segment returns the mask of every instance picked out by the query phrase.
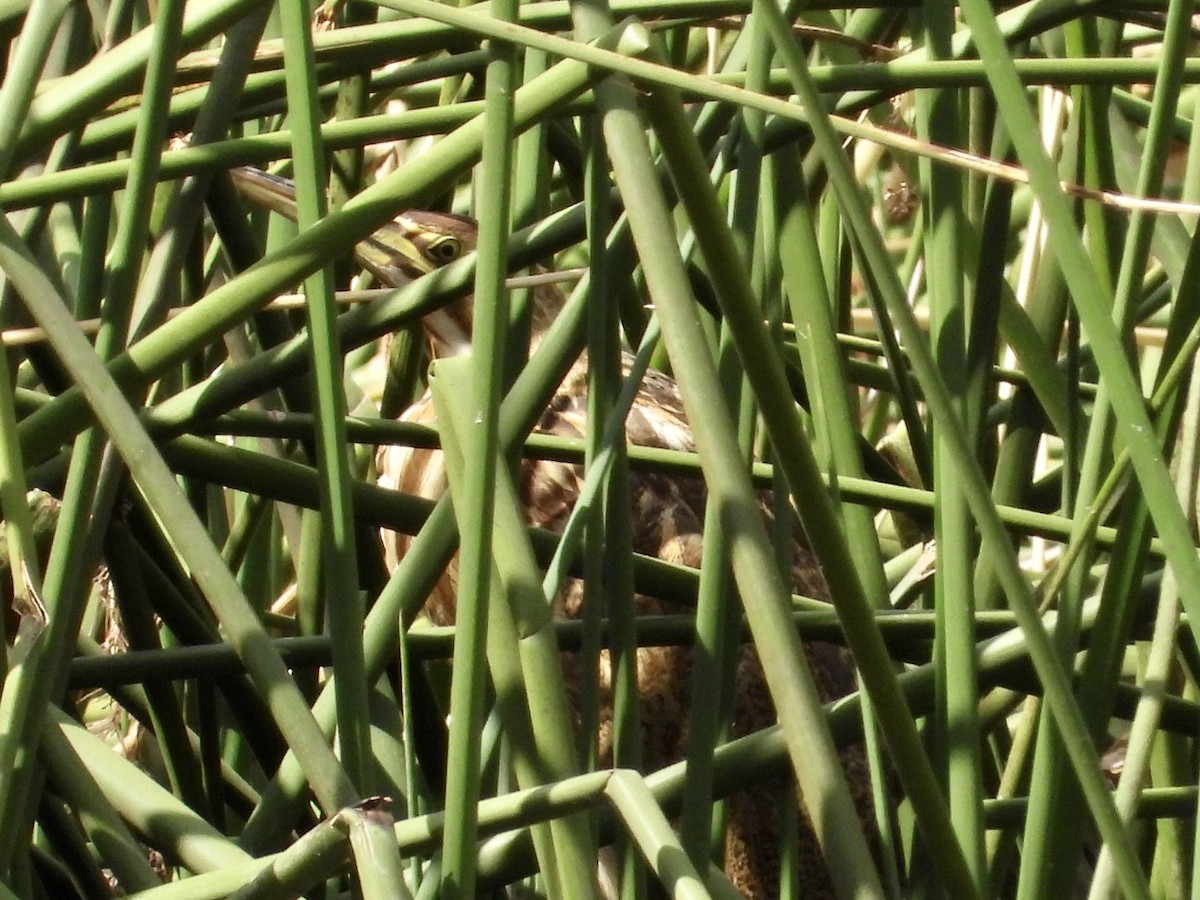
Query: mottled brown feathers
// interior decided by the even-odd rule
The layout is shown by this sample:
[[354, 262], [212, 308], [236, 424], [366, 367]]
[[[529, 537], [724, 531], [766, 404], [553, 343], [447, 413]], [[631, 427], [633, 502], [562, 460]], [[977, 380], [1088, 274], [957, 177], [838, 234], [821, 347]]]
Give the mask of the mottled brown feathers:
[[[633, 546], [639, 553], [698, 568], [701, 560], [705, 494], [701, 479], [635, 472], [630, 479]], [[441, 213], [413, 211], [401, 216], [355, 247], [361, 265], [395, 288], [475, 249], [477, 233], [473, 220]], [[782, 781], [758, 786], [729, 798], [725, 869], [736, 887], [752, 898], [766, 898], [778, 895], [779, 847], [777, 819], [789, 796]], [[681, 648], [644, 648], [638, 651], [638, 688], [643, 720], [645, 765], [651, 770], [683, 758], [686, 745], [691, 653]], [[628, 441], [640, 446], [689, 451], [695, 448], [675, 383], [664, 374], [651, 372], [646, 376], [627, 420]], [[561, 530], [579, 494], [582, 474], [576, 467], [548, 461], [527, 461], [521, 467], [519, 489], [528, 524]], [[387, 446], [376, 457], [381, 486], [432, 499], [446, 491], [446, 481], [440, 451]], [[773, 724], [776, 718], [757, 656], [748, 644], [739, 651], [733, 733], [743, 735]], [[586, 362], [582, 359], [569, 374], [538, 424], [540, 432], [576, 438], [587, 434]], [[472, 300], [468, 296], [446, 305], [423, 319], [435, 357], [469, 351], [473, 324]], [[854, 669], [844, 649], [810, 642], [804, 646], [822, 695], [828, 700], [854, 689]], [[240, 190], [263, 205], [295, 218], [294, 188], [288, 181], [249, 168], [232, 172]], [[809, 898], [832, 896], [831, 886], [810, 828], [800, 828], [801, 894]], [[563, 294], [552, 283], [532, 289], [531, 345], [536, 345], [564, 304]], [[435, 623], [454, 622], [457, 564], [452, 562], [427, 601], [426, 612]], [[810, 596], [825, 597], [826, 585], [808, 551], [797, 541], [792, 560], [793, 587]], [[843, 753], [863, 823], [873, 822], [871, 801], [861, 753]], [[666, 601], [642, 595], [634, 599], [639, 614], [689, 612]], [[598, 736], [601, 762], [609, 758], [611, 705], [603, 701]], [[402, 414], [406, 421], [433, 424], [433, 405], [428, 395]], [[408, 548], [408, 538], [387, 532], [383, 540], [392, 567]], [[567, 588], [558, 602], [561, 614], [578, 615], [580, 592], [577, 585]], [[599, 678], [603, 692], [611, 686], [607, 654], [600, 659]], [[568, 680], [580, 663], [576, 657], [563, 658]]]
[[[629, 479], [633, 550], [677, 564], [700, 567], [706, 490], [701, 479], [635, 471]], [[741, 792], [729, 800], [725, 868], [735, 887], [751, 898], [778, 897], [780, 812], [790, 800], [786, 782], [781, 779]], [[691, 652], [681, 647], [640, 648], [637, 655], [637, 682], [643, 729], [642, 757], [649, 771], [684, 758], [687, 742]], [[627, 439], [637, 446], [683, 451], [695, 449], [676, 383], [661, 372], [648, 372], [626, 421]], [[579, 495], [583, 476], [579, 467], [543, 460], [528, 460], [521, 465], [518, 488], [526, 520], [532, 526], [561, 531]], [[419, 269], [442, 264], [475, 247], [474, 224], [458, 217], [414, 212], [398, 219], [396, 224], [421, 257]], [[377, 459], [380, 485], [433, 499], [447, 490], [441, 453], [390, 446]], [[745, 644], [738, 653], [733, 734], [746, 734], [775, 724], [775, 712], [754, 647]], [[570, 371], [536, 426], [540, 433], [576, 438], [587, 435], [587, 365], [582, 358]], [[470, 346], [471, 300], [466, 297], [424, 319], [435, 357], [460, 352]], [[855, 688], [854, 668], [848, 654], [839, 647], [809, 642], [805, 647], [819, 690], [827, 701]], [[798, 831], [802, 895], [819, 898], [832, 896], [832, 887], [812, 830], [805, 822]], [[597, 670], [601, 699], [597, 738], [600, 764], [611, 763], [612, 679], [608, 654], [603, 653]], [[808, 549], [796, 541], [791, 565], [795, 590], [810, 596], [827, 597], [826, 584]], [[553, 285], [542, 285], [533, 293], [531, 343], [535, 346], [563, 305], [564, 297]], [[425, 610], [436, 624], [454, 622], [457, 564], [452, 563], [431, 594]], [[869, 784], [860, 752], [843, 753], [863, 823], [873, 822]], [[655, 597], [637, 595], [634, 606], [638, 615], [687, 613], [691, 611]], [[573, 582], [559, 594], [557, 614], [574, 617], [581, 613], [581, 589]], [[403, 415], [404, 420], [429, 424], [435, 417], [428, 394]], [[404, 554], [409, 539], [386, 533], [385, 544], [391, 566]], [[578, 657], [563, 657], [568, 684], [579, 683]]]
[[[674, 563], [700, 567], [705, 496], [702, 479], [635, 471], [630, 478], [630, 504], [634, 551]], [[656, 647], [639, 649], [637, 683], [643, 723], [643, 759], [649, 771], [676, 761], [685, 756], [691, 661], [689, 649]], [[727, 833], [727, 873], [736, 887], [750, 898], [778, 896], [778, 823], [781, 798], [788, 797], [786, 782], [778, 779], [731, 797]], [[626, 422], [630, 444], [689, 452], [695, 448], [674, 381], [660, 373], [648, 373]], [[551, 530], [562, 530], [580, 492], [583, 473], [578, 467], [551, 461], [524, 461], [519, 474], [519, 491], [528, 524]], [[389, 446], [378, 457], [380, 485], [435, 499], [447, 488], [439, 452]], [[740, 650], [733, 726], [736, 736], [774, 725], [775, 714], [756, 653], [748, 644]], [[573, 368], [538, 423], [538, 432], [573, 438], [583, 437], [587, 432], [585, 366]], [[855, 689], [854, 668], [843, 648], [811, 642], [805, 646], [824, 700], [834, 699]], [[811, 828], [802, 826], [798, 843], [805, 897], [832, 897], [832, 888]], [[792, 580], [796, 591], [819, 598], [828, 597], [824, 580], [807, 549], [795, 543]], [[453, 623], [457, 568], [453, 563], [430, 596], [426, 610], [437, 624]], [[853, 751], [842, 755], [851, 772], [864, 822], [871, 820], [871, 801], [861, 753]], [[611, 704], [603, 701], [597, 744], [601, 762], [611, 760]], [[638, 615], [691, 612], [675, 604], [639, 594], [635, 599]], [[430, 424], [434, 419], [432, 400], [427, 396], [403, 414], [405, 420]], [[559, 599], [559, 613], [572, 617], [580, 613], [578, 586], [567, 588]], [[391, 565], [404, 553], [408, 538], [388, 533], [384, 536]], [[603, 698], [611, 697], [611, 674], [605, 653], [598, 673]], [[569, 681], [576, 676], [577, 660], [565, 659]]]

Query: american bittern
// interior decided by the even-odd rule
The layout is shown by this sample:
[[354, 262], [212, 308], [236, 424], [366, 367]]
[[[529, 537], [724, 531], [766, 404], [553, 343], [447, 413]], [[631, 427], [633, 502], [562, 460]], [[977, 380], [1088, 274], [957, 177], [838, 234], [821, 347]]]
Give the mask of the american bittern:
[[[635, 471], [630, 480], [634, 551], [698, 569], [701, 561], [705, 492], [702, 480]], [[408, 212], [358, 248], [359, 262], [387, 284], [406, 283], [475, 248], [476, 228], [472, 219], [429, 212]], [[789, 795], [777, 780], [730, 797], [725, 844], [725, 870], [736, 888], [753, 898], [778, 896], [780, 814]], [[691, 652], [684, 648], [658, 647], [639, 649], [637, 683], [643, 721], [643, 759], [650, 771], [681, 759], [686, 748]], [[646, 447], [693, 452], [693, 441], [674, 380], [653, 370], [644, 378], [625, 424], [629, 443]], [[521, 466], [519, 487], [525, 518], [530, 525], [561, 532], [581, 491], [582, 471], [573, 465], [532, 459]], [[376, 457], [380, 485], [432, 499], [445, 492], [447, 484], [440, 451], [395, 446], [383, 448]], [[773, 724], [776, 718], [753, 647], [742, 646], [738, 660], [732, 731], [736, 737]], [[543, 433], [579, 439], [587, 433], [586, 358], [581, 357], [565, 378], [536, 428]], [[471, 340], [471, 297], [465, 297], [423, 318], [433, 358], [467, 351]], [[826, 701], [854, 690], [854, 669], [847, 652], [831, 645], [811, 642], [805, 648]], [[805, 822], [798, 830], [802, 893], [807, 897], [833, 896], [831, 882], [812, 831]], [[286, 215], [293, 215], [290, 183], [252, 170], [237, 170], [235, 180], [245, 195]], [[793, 546], [792, 581], [797, 592], [823, 599], [829, 593], [810, 552], [798, 541]], [[425, 611], [437, 625], [455, 622], [456, 568], [453, 562], [428, 599]], [[534, 292], [531, 343], [535, 344], [566, 301], [557, 287], [543, 285]], [[862, 821], [874, 832], [869, 780], [860, 753], [844, 752]], [[599, 738], [599, 760], [611, 761], [611, 687], [606, 653], [601, 660], [602, 707]], [[635, 601], [638, 615], [689, 613], [680, 603], [639, 594]], [[405, 421], [433, 424], [433, 402], [428, 394], [401, 414]], [[558, 613], [571, 618], [581, 615], [582, 593], [576, 584], [562, 593]], [[383, 536], [389, 565], [394, 565], [407, 549], [409, 538], [389, 532]], [[578, 664], [566, 660], [568, 674]]]

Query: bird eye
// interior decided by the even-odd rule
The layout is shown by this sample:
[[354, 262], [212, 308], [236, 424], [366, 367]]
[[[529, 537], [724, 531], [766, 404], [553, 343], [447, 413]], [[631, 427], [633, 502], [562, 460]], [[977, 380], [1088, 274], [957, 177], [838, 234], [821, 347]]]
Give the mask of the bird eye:
[[457, 259], [461, 252], [461, 244], [457, 238], [450, 236], [444, 236], [439, 238], [427, 247], [426, 254], [430, 261], [438, 265], [444, 265]]

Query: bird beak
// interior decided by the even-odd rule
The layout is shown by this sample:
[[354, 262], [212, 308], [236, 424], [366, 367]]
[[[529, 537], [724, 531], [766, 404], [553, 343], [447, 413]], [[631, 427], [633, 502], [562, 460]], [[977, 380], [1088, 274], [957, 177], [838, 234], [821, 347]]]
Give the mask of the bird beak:
[[[397, 289], [435, 268], [422, 254], [409, 236], [409, 229], [392, 221], [355, 246], [355, 258], [383, 284]], [[297, 222], [297, 211], [295, 185], [291, 180], [249, 167], [238, 167], [230, 173], [239, 192], [252, 202]]]

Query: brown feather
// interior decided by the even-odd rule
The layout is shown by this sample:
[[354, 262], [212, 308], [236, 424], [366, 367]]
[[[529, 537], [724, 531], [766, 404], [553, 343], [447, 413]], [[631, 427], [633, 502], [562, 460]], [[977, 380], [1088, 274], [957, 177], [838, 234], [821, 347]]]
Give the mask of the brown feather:
[[[698, 568], [702, 557], [705, 490], [702, 479], [635, 471], [629, 479], [633, 550], [671, 562]], [[726, 871], [734, 885], [749, 898], [766, 898], [778, 896], [780, 802], [788, 796], [785, 782], [775, 781], [741, 792], [730, 799], [726, 846]], [[656, 647], [639, 649], [637, 683], [643, 723], [643, 759], [649, 771], [684, 758], [692, 654], [685, 648]], [[675, 381], [653, 370], [646, 375], [626, 421], [627, 440], [633, 445], [693, 452], [694, 444]], [[521, 465], [518, 488], [527, 523], [561, 532], [580, 493], [583, 475], [581, 468], [548, 460], [528, 460]], [[388, 446], [377, 457], [380, 485], [434, 500], [447, 489], [441, 452]], [[736, 737], [773, 725], [776, 717], [754, 647], [743, 645], [738, 659], [733, 731]], [[571, 369], [537, 425], [539, 433], [575, 438], [587, 435], [586, 359]], [[854, 665], [846, 650], [832, 645], [808, 642], [805, 646], [822, 698], [828, 701], [855, 689]], [[805, 821], [799, 830], [803, 894], [807, 897], [833, 897], [832, 886], [812, 830]], [[812, 554], [797, 540], [793, 554], [793, 587], [809, 597], [828, 598], [828, 589]], [[457, 584], [457, 561], [453, 561], [425, 606], [430, 619], [438, 624], [453, 624]], [[873, 810], [865, 762], [860, 749], [843, 752], [862, 821], [873, 834]], [[607, 652], [600, 658], [601, 718], [597, 739], [601, 763], [611, 761], [611, 667]], [[538, 290], [534, 303], [533, 344], [560, 309], [564, 299], [556, 289]], [[437, 214], [408, 214], [408, 218], [461, 239], [463, 248], [474, 247], [473, 236], [457, 217], [439, 225]], [[634, 603], [638, 615], [693, 612], [674, 603], [639, 594]], [[560, 615], [579, 617], [582, 593], [577, 583], [564, 589], [558, 601]], [[433, 425], [435, 412], [428, 394], [401, 416], [405, 420]], [[409, 538], [388, 532], [383, 535], [390, 566], [407, 550]], [[465, 330], [470, 328], [470, 298], [446, 309]], [[449, 351], [436, 319], [427, 323], [435, 356]], [[569, 682], [578, 661], [564, 658]], [[769, 505], [764, 497], [759, 503], [769, 517]]]
[[[630, 478], [633, 549], [637, 552], [697, 569], [701, 563], [705, 492], [702, 480], [635, 471]], [[648, 771], [684, 758], [692, 655], [688, 649], [655, 647], [639, 649], [637, 683], [643, 723], [643, 758]], [[779, 870], [778, 819], [780, 798], [787, 795], [781, 780], [743, 791], [730, 800], [727, 836], [727, 873], [736, 887], [750, 898], [775, 897]], [[682, 451], [695, 450], [675, 383], [662, 373], [649, 372], [626, 421], [630, 444]], [[562, 531], [581, 490], [583, 471], [578, 467], [547, 460], [528, 460], [520, 467], [519, 490], [528, 525]], [[433, 499], [447, 490], [440, 452], [388, 446], [378, 456], [380, 485]], [[775, 714], [754, 647], [746, 645], [739, 652], [733, 735], [738, 736], [775, 724]], [[572, 438], [587, 434], [585, 369], [574, 367], [538, 423], [537, 432]], [[805, 647], [823, 699], [830, 700], [856, 689], [852, 660], [843, 648], [809, 641]], [[806, 896], [833, 897], [831, 884], [811, 828], [801, 827], [799, 848]], [[799, 593], [827, 599], [827, 587], [811, 554], [798, 542], [794, 546], [793, 585]], [[430, 596], [425, 610], [436, 624], [453, 624], [458, 570], [453, 562]], [[607, 653], [601, 658], [599, 680], [603, 698], [598, 738], [599, 760], [611, 762], [611, 669]], [[860, 750], [843, 753], [864, 823], [873, 821], [868, 778]], [[691, 613], [692, 609], [640, 594], [634, 602], [638, 615]], [[576, 583], [560, 595], [560, 614], [573, 618], [581, 615], [581, 592]], [[433, 403], [428, 395], [404, 413], [403, 420], [434, 424]], [[384, 535], [390, 566], [402, 556], [410, 539], [390, 532]], [[566, 660], [569, 678], [576, 663]]]
[[[638, 552], [688, 566], [700, 566], [705, 496], [703, 480], [634, 472], [630, 480], [633, 547]], [[411, 210], [356, 247], [359, 262], [384, 282], [397, 286], [458, 258], [476, 247], [477, 229], [472, 219]], [[645, 765], [652, 770], [682, 758], [686, 747], [691, 654], [680, 648], [641, 648], [638, 653], [638, 691], [642, 709]], [[754, 899], [776, 896], [779, 870], [778, 814], [787, 795], [782, 782], [754, 787], [730, 798], [725, 868], [735, 886]], [[695, 449], [675, 382], [661, 373], [647, 373], [626, 423], [628, 440], [635, 445], [685, 451]], [[582, 473], [578, 468], [549, 461], [528, 461], [521, 466], [519, 489], [528, 524], [561, 531], [579, 495]], [[432, 499], [447, 490], [441, 451], [386, 446], [376, 457], [380, 486]], [[775, 714], [755, 650], [747, 644], [739, 652], [733, 733], [740, 736], [775, 723]], [[579, 438], [587, 433], [586, 360], [572, 369], [536, 429], [545, 433]], [[468, 351], [473, 323], [472, 299], [466, 296], [425, 318], [433, 355], [444, 356]], [[848, 654], [836, 646], [808, 642], [805, 648], [823, 698], [830, 699], [855, 689], [854, 669]], [[287, 216], [295, 216], [294, 187], [285, 180], [249, 168], [231, 172], [240, 190], [253, 199]], [[833, 896], [830, 882], [810, 827], [800, 828], [801, 892], [808, 897]], [[533, 290], [530, 345], [535, 345], [563, 306], [564, 296], [551, 284]], [[797, 592], [826, 598], [828, 591], [817, 565], [802, 543], [794, 543], [792, 582]], [[426, 603], [429, 617], [440, 625], [454, 622], [458, 564], [453, 561]], [[873, 832], [872, 804], [861, 751], [843, 753], [862, 820]], [[640, 594], [634, 601], [639, 614], [690, 612], [678, 605]], [[407, 421], [434, 425], [433, 404], [428, 394], [401, 415]], [[387, 532], [384, 541], [389, 565], [394, 566], [409, 547], [408, 537]], [[582, 591], [575, 584], [560, 597], [560, 611], [566, 616], [578, 616]], [[609, 759], [611, 704], [605, 702], [598, 736], [602, 759]], [[606, 654], [600, 659], [600, 682], [606, 693], [611, 689], [610, 663]], [[564, 659], [569, 675], [578, 660]]]

